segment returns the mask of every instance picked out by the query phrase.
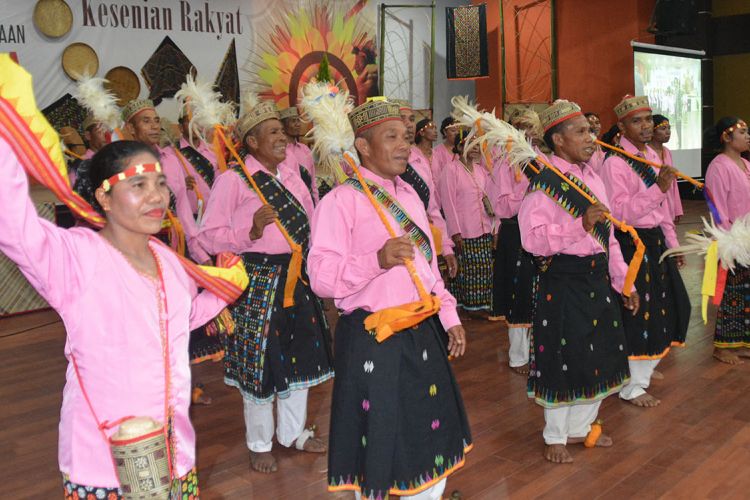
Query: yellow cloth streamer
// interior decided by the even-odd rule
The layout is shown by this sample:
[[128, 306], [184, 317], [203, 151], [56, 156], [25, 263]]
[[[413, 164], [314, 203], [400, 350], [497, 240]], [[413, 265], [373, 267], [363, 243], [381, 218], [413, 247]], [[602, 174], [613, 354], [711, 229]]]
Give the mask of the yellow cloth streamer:
[[202, 265], [198, 266], [201, 270], [212, 277], [219, 278], [232, 283], [239, 288], [243, 290], [249, 285], [249, 279], [243, 261], [238, 258], [234, 265], [227, 268], [223, 267], [206, 266]]
[[708, 247], [705, 259], [705, 266], [701, 290], [702, 296], [702, 301], [701, 308], [702, 318], [705, 325], [707, 322], [707, 309], [709, 298], [714, 296], [716, 287], [718, 264], [718, 245], [717, 241], [713, 241]]
[[442, 240], [442, 233], [439, 228], [434, 225], [430, 223], [430, 229], [432, 234], [435, 250], [437, 255], [443, 255]]

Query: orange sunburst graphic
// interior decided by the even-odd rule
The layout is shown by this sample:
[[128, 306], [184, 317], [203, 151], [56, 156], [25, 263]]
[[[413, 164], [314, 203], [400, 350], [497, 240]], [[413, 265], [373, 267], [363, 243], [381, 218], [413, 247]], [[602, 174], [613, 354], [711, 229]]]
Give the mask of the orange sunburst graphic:
[[369, 0], [359, 0], [344, 7], [345, 2], [316, 2], [300, 8], [294, 8], [288, 5], [273, 14], [271, 21], [261, 24], [269, 27], [257, 36], [258, 41], [257, 50], [244, 69], [250, 74], [249, 87], [262, 98], [275, 101], [280, 109], [296, 104], [302, 87], [316, 75], [324, 54], [328, 57], [332, 79], [348, 90], [358, 103], [364, 102], [367, 96], [377, 95], [378, 91], [374, 33], [374, 15], [368, 15], [370, 9], [364, 10]]

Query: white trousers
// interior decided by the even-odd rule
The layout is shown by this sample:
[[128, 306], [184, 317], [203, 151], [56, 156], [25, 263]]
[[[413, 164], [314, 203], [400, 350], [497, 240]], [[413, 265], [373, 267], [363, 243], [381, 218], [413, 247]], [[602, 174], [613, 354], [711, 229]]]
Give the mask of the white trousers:
[[586, 437], [591, 429], [591, 425], [595, 420], [602, 401], [598, 401], [593, 403], [579, 404], [550, 409], [544, 409], [545, 425], [543, 433], [544, 440], [547, 445], [558, 444], [566, 445], [568, 438], [579, 438]]
[[[444, 491], [446, 486], [446, 478], [443, 479], [431, 487], [415, 495], [405, 496], [398, 497], [403, 500], [441, 500]], [[357, 491], [355, 491], [355, 496], [356, 500], [361, 500], [361, 494]]]
[[646, 389], [650, 386], [650, 380], [654, 370], [660, 361], [660, 359], [650, 360], [629, 360], [630, 378], [629, 383], [620, 390], [619, 397], [625, 400], [631, 400], [646, 393]]
[[292, 446], [304, 430], [306, 419], [308, 389], [290, 391], [289, 398], [276, 398], [277, 403], [278, 425], [274, 427], [273, 402], [261, 404], [243, 398], [247, 447], [254, 452], [268, 452], [272, 450], [272, 440], [275, 428], [277, 439], [280, 444], [286, 447]]
[[523, 327], [509, 327], [508, 331], [509, 337], [509, 366], [513, 368], [524, 366], [529, 363], [529, 353], [530, 343], [529, 328]]

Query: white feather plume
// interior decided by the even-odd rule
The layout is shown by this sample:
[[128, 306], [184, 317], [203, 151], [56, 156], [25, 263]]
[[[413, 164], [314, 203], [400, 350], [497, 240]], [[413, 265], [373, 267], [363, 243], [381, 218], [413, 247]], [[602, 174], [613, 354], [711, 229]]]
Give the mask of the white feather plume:
[[354, 145], [355, 135], [348, 118], [348, 114], [354, 106], [348, 91], [334, 88], [327, 82], [318, 82], [314, 81], [309, 83], [303, 88], [301, 104], [303, 120], [313, 123], [313, 128], [306, 134], [314, 139], [313, 152], [319, 159], [318, 169], [323, 176], [334, 176], [340, 183], [347, 177], [340, 166], [344, 152], [354, 153]]
[[85, 74], [80, 77], [72, 96], [77, 100], [79, 104], [88, 110], [93, 116], [95, 121], [103, 124], [112, 130], [119, 126], [120, 115], [116, 97], [103, 86], [108, 81], [102, 78], [96, 78]]
[[527, 167], [532, 160], [536, 159], [538, 155], [526, 137], [524, 132], [517, 129], [508, 123], [496, 117], [494, 112], [481, 112], [464, 96], [454, 96], [451, 101], [454, 108], [452, 116], [459, 125], [472, 129], [466, 139], [465, 154], [478, 143], [483, 149], [490, 150], [498, 148], [512, 166], [523, 169]]
[[247, 91], [241, 96], [240, 109], [242, 114], [246, 113], [256, 107], [260, 102], [260, 100], [256, 92], [252, 91]]
[[183, 113], [189, 112], [191, 128], [190, 129], [191, 141], [194, 130], [202, 141], [206, 141], [205, 131], [212, 129], [217, 125], [226, 126], [234, 119], [234, 105], [230, 102], [222, 102], [220, 93], [215, 91], [211, 83], [198, 81], [189, 73], [185, 81], [174, 97], [178, 102]]
[[686, 255], [693, 254], [702, 255], [707, 253], [708, 248], [713, 241], [717, 241], [718, 251], [718, 256], [724, 266], [729, 270], [733, 270], [738, 266], [750, 267], [750, 213], [734, 222], [730, 229], [724, 229], [715, 225], [712, 217], [710, 221], [703, 218], [704, 227], [702, 234], [686, 234], [685, 239], [688, 243], [679, 247], [670, 249], [661, 256], [660, 261], [671, 255]]

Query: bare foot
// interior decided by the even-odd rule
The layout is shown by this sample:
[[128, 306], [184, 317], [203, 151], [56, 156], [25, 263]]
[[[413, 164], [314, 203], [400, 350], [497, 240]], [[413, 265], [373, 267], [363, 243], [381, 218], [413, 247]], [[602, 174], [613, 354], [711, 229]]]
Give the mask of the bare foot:
[[250, 451], [251, 468], [256, 471], [267, 474], [272, 473], [277, 471], [277, 463], [275, 458], [271, 452], [256, 452]]
[[[596, 442], [595, 447], [601, 447], [605, 448], [610, 447], [614, 444], [612, 438], [605, 434], [601, 434]], [[568, 438], [568, 444], [575, 444], [584, 443], [586, 437], [582, 437], [578, 438]]]
[[327, 446], [320, 438], [312, 437], [304, 441], [303, 447], [303, 451], [311, 453], [325, 453], [327, 450]]
[[559, 444], [554, 444], [552, 445], [547, 445], [545, 449], [544, 455], [547, 460], [553, 463], [561, 464], [564, 463], [572, 463], [573, 459], [567, 450], [565, 445]]
[[651, 378], [654, 380], [663, 380], [664, 378], [664, 374], [657, 370], [653, 370]]
[[732, 365], [736, 365], [744, 363], [739, 357], [738, 355], [732, 352], [728, 349], [723, 349], [715, 348], [713, 353], [713, 357], [722, 362]]
[[528, 375], [529, 371], [529, 367], [528, 363], [521, 366], [515, 367], [511, 367], [512, 370], [518, 374], [523, 375]]
[[641, 407], [657, 407], [661, 401], [647, 393], [645, 393], [637, 397], [626, 401], [636, 406]]
[[497, 322], [505, 320], [505, 316], [500, 315], [500, 316], [491, 315], [487, 317], [487, 320], [491, 322]]

